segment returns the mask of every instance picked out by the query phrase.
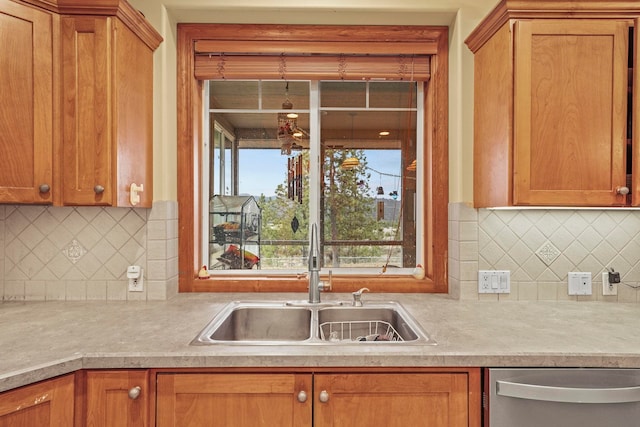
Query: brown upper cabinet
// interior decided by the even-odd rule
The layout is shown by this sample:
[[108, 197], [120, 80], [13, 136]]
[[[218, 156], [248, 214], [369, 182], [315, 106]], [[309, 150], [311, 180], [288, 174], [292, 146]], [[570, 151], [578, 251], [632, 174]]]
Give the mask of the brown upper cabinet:
[[55, 82], [53, 29], [58, 21], [55, 14], [8, 0], [0, 0], [0, 81], [2, 85], [0, 92], [0, 202], [27, 203], [52, 203], [53, 169], [53, 148], [58, 136], [54, 129], [54, 102], [58, 89]]
[[640, 4], [633, 1], [612, 2], [602, 1], [576, 1], [568, 2], [503, 0], [496, 7], [467, 38], [466, 43], [474, 54], [474, 207], [533, 206], [640, 206], [640, 129], [638, 89], [640, 81], [637, 56]]
[[[3, 81], [16, 81], [11, 90], [1, 93], [0, 146], [0, 203], [33, 203], [63, 205], [93, 205], [150, 207], [152, 202], [152, 134], [153, 52], [163, 40], [140, 13], [123, 0], [108, 0], [97, 4], [87, 1], [69, 0], [41, 3], [0, 0], [0, 17], [3, 26], [12, 30], [0, 33], [0, 58], [13, 66], [2, 68]], [[142, 187], [139, 201], [132, 203], [131, 184]]]

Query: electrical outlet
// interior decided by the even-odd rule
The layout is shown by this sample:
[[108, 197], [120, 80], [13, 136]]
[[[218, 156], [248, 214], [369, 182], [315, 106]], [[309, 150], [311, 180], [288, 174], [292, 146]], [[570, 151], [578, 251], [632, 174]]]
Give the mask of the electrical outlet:
[[132, 292], [143, 292], [144, 290], [143, 281], [143, 277], [141, 274], [139, 278], [137, 278], [129, 279], [129, 291]]
[[616, 284], [620, 282], [610, 281], [610, 273], [608, 272], [603, 272], [602, 275], [602, 289], [603, 295], [617, 295], [618, 290]]
[[133, 265], [127, 267], [128, 288], [130, 292], [141, 292], [144, 290], [143, 283], [143, 271], [141, 267]]
[[478, 273], [478, 293], [485, 293], [506, 294], [510, 293], [510, 270], [480, 270]]
[[568, 295], [592, 295], [592, 281], [591, 272], [568, 272]]

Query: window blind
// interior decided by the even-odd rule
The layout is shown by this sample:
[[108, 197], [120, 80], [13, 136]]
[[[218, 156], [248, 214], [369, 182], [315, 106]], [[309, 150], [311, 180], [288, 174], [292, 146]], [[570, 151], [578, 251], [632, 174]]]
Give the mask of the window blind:
[[313, 42], [205, 40], [195, 42], [195, 77], [200, 80], [217, 79], [299, 79], [322, 80], [355, 80], [366, 79], [424, 81], [430, 78], [430, 57], [436, 52], [437, 46], [429, 42]]

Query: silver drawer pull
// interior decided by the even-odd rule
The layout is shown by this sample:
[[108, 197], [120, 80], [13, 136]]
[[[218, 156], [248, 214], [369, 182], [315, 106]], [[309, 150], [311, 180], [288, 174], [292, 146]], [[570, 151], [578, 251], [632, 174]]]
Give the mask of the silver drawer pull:
[[39, 192], [44, 193], [48, 193], [50, 190], [50, 186], [48, 184], [44, 183], [39, 186]]
[[616, 193], [620, 195], [625, 195], [629, 194], [630, 190], [628, 187], [624, 186], [620, 187], [617, 187], [616, 189]]
[[532, 400], [569, 403], [617, 403], [640, 402], [640, 386], [612, 388], [578, 388], [534, 385], [528, 384], [516, 383], [505, 381], [496, 381], [496, 395]]
[[105, 189], [104, 187], [100, 185], [96, 185], [94, 188], [94, 192], [97, 194], [99, 194], [103, 193]]
[[140, 396], [141, 392], [141, 387], [139, 386], [135, 386], [128, 391], [128, 394], [129, 398], [134, 400], [138, 398]]

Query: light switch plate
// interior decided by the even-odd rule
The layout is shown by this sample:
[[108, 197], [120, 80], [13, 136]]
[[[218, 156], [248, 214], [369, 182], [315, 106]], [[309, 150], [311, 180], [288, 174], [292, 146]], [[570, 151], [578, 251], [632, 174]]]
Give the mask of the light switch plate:
[[510, 270], [478, 270], [478, 292], [481, 293], [506, 294], [510, 293]]
[[591, 272], [568, 272], [568, 295], [592, 295], [592, 281]]

